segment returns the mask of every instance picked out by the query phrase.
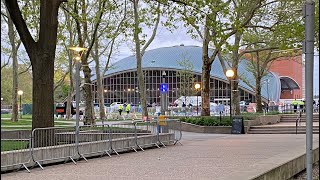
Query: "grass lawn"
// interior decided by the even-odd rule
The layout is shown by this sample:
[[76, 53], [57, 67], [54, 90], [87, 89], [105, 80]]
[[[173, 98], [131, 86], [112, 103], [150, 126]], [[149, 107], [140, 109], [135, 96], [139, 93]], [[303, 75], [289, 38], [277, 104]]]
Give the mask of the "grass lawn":
[[28, 144], [28, 141], [7, 141], [1, 140], [1, 152], [6, 151], [15, 150], [22, 149], [26, 149]]

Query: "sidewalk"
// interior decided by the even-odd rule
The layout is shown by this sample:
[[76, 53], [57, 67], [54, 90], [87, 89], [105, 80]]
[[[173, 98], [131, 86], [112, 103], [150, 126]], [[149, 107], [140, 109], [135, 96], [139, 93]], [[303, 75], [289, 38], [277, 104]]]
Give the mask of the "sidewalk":
[[[117, 156], [89, 159], [88, 162], [80, 161], [75, 165], [71, 163], [48, 166], [43, 170], [39, 168], [31, 169], [31, 174], [24, 171], [14, 172], [1, 175], [1, 178], [9, 180], [23, 179], [28, 180], [38, 180], [42, 179], [51, 180], [61, 179], [70, 180], [82, 180], [135, 179], [139, 180], [160, 179], [166, 180], [177, 179], [199, 179], [218, 180], [222, 179], [235, 180], [244, 180], [249, 179], [271, 168], [288, 161], [305, 153], [305, 141], [306, 135], [284, 134], [270, 134], [266, 135], [252, 134], [236, 135], [214, 134], [205, 134], [191, 133], [183, 132], [182, 145], [170, 146], [166, 148], [156, 149], [149, 149], [137, 153], [133, 152], [122, 154], [118, 158]], [[314, 144], [313, 148], [319, 147], [319, 135], [313, 135]]]

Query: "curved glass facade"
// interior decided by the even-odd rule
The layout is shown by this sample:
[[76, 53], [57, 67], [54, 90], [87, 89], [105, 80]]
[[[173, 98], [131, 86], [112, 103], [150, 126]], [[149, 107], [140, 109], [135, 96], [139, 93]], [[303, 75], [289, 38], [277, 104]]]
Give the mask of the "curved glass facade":
[[[196, 91], [193, 85], [197, 82], [201, 82], [201, 74], [194, 74], [190, 75], [193, 76], [192, 81], [185, 81], [183, 77], [179, 75], [179, 71], [171, 69], [172, 70], [164, 69], [146, 69], [142, 72], [144, 72], [146, 88], [146, 93], [147, 103], [150, 104], [155, 103], [160, 105], [160, 92], [159, 88], [161, 83], [167, 83], [169, 88], [168, 89], [168, 93], [167, 95], [169, 103], [172, 103], [181, 96], [196, 96]], [[105, 103], [122, 102], [126, 102], [136, 104], [140, 102], [139, 94], [138, 81], [136, 71], [129, 70], [121, 72], [108, 75], [103, 78], [104, 92], [104, 99]], [[230, 87], [228, 82], [223, 80], [211, 77], [210, 82], [210, 102], [221, 102], [225, 104], [229, 104], [230, 92]], [[240, 101], [244, 100], [255, 101], [254, 96], [252, 93], [240, 87], [239, 89], [240, 93]], [[98, 97], [96, 91], [96, 82], [94, 82], [95, 86], [93, 87], [94, 97], [94, 102], [98, 104]], [[163, 80], [162, 73], [164, 71], [166, 72], [166, 76]]]

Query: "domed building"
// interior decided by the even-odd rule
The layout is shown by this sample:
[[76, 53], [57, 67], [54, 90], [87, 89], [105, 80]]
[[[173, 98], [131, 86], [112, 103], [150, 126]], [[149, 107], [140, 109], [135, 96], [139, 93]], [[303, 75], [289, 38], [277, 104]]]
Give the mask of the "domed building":
[[[160, 92], [159, 88], [161, 83], [168, 83], [168, 92], [167, 96], [169, 104], [173, 102], [184, 94], [188, 96], [195, 96], [194, 83], [201, 82], [202, 62], [202, 47], [194, 46], [189, 46], [179, 45], [181, 46], [166, 47], [150, 50], [143, 55], [142, 66], [145, 78], [147, 104], [160, 103]], [[121, 60], [115, 63], [110, 70], [107, 71], [103, 78], [104, 92], [105, 103], [120, 102], [131, 102], [135, 104], [140, 103], [137, 73], [136, 68], [136, 57], [132, 55]], [[212, 69], [210, 73], [210, 102], [221, 102], [225, 104], [229, 104], [230, 93], [229, 80], [226, 78], [218, 58], [216, 58], [212, 65]], [[261, 91], [263, 102], [268, 100], [278, 102], [280, 98], [281, 90], [281, 82], [279, 77], [276, 73], [270, 72], [261, 80], [269, 83], [262, 83], [262, 87]], [[248, 61], [242, 60], [239, 65], [238, 74], [246, 78], [247, 82], [251, 83], [251, 87], [239, 79], [240, 101], [247, 100], [245, 101], [255, 102], [255, 93], [252, 87], [255, 87], [255, 79], [253, 74], [247, 70], [247, 65]], [[192, 70], [189, 71], [193, 77], [193, 81], [186, 82], [181, 73], [186, 70], [186, 66], [182, 66], [180, 62], [186, 60], [192, 64]], [[96, 88], [95, 75], [92, 79], [95, 85], [93, 88], [94, 102], [98, 103]], [[187, 84], [188, 88], [180, 87]], [[166, 77], [161, 76], [165, 71]], [[288, 82], [285, 87], [288, 88]]]

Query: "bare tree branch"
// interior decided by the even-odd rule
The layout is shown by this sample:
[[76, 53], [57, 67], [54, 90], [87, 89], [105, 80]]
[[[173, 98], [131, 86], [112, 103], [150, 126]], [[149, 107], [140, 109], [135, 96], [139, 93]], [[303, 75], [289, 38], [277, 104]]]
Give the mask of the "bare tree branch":
[[56, 84], [54, 87], [54, 91], [60, 86], [62, 85], [66, 77], [69, 73], [69, 71], [67, 71], [63, 76]]
[[157, 31], [158, 25], [160, 21], [160, 3], [158, 3], [157, 10], [157, 20], [156, 20], [154, 28], [152, 34], [150, 38], [142, 49], [141, 51], [141, 55], [143, 56], [145, 52], [145, 51], [151, 43], [155, 37]]
[[18, 73], [18, 75], [20, 75], [24, 73], [28, 72], [31, 67], [31, 63], [26, 69]]

